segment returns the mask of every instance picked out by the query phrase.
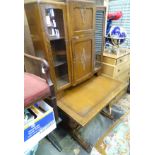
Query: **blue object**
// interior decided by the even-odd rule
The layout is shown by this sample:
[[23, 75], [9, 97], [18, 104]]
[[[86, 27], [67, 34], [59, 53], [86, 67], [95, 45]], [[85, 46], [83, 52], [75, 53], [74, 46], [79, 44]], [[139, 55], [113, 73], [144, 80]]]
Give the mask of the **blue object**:
[[[108, 18], [107, 23], [106, 36], [109, 37], [108, 35], [110, 30], [112, 26], [112, 21], [113, 20], [109, 19]], [[106, 38], [106, 46], [109, 46], [110, 42], [109, 43], [109, 38]]]
[[55, 112], [52, 112], [46, 115], [46, 116], [39, 120], [34, 124], [31, 126], [30, 126], [24, 130], [24, 142], [26, 141], [39, 132], [41, 131], [39, 130], [42, 130], [48, 126], [55, 122], [54, 113]]
[[126, 39], [127, 35], [127, 34], [124, 28], [119, 26], [111, 26], [112, 22], [112, 21], [109, 20], [108, 22], [107, 29], [107, 36], [106, 43], [110, 44], [109, 43], [114, 46], [118, 46], [124, 43]]
[[107, 23], [106, 35], [108, 35], [109, 32], [112, 26], [112, 20], [109, 20], [108, 18]]

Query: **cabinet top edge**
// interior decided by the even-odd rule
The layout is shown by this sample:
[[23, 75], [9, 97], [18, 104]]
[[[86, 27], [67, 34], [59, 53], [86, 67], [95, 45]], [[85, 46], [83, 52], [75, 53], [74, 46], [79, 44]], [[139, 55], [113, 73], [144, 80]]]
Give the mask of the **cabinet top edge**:
[[39, 4], [44, 3], [48, 3], [49, 5], [49, 3], [53, 4], [57, 4], [66, 5], [66, 3], [64, 2], [60, 2], [52, 0], [24, 0], [24, 4], [37, 3], [41, 3]]
[[66, 0], [66, 2], [82, 2], [95, 4], [95, 2], [94, 1], [86, 0], [88, 1], [84, 0]]
[[96, 9], [107, 9], [107, 7], [103, 5], [96, 5]]
[[109, 57], [112, 58], [117, 59], [126, 55], [130, 54], [130, 49], [126, 48], [122, 48], [121, 50], [123, 51], [121, 51], [117, 54], [112, 53], [110, 52], [109, 54], [108, 50], [104, 50], [103, 52], [103, 56]]

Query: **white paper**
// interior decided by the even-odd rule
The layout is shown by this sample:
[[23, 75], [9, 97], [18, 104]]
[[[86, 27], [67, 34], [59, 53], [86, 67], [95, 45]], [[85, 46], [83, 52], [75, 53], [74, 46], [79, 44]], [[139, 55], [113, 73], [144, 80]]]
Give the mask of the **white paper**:
[[53, 26], [51, 24], [50, 17], [48, 16], [46, 16], [46, 20], [47, 26]]

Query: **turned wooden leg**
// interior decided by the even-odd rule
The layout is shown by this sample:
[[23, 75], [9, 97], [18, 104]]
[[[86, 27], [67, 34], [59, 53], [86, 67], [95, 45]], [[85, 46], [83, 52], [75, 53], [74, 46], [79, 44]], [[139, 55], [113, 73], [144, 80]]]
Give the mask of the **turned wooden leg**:
[[112, 120], [114, 120], [114, 119], [111, 112], [111, 106], [109, 104], [108, 109], [109, 109], [109, 113], [106, 113], [106, 112], [102, 110], [100, 113], [101, 115], [108, 118]]
[[71, 135], [73, 138], [74, 139], [85, 149], [88, 153], [90, 153], [92, 149], [92, 145], [86, 142], [81, 136], [78, 132], [77, 130], [73, 130], [71, 133]]
[[83, 139], [79, 133], [79, 131], [81, 127], [79, 124], [72, 119], [70, 118], [68, 121], [68, 125], [69, 129], [67, 130], [71, 133], [70, 134], [74, 140], [75, 140], [79, 143], [82, 148], [83, 146], [83, 150], [84, 149], [89, 153], [90, 153], [92, 149], [92, 145], [88, 143]]
[[90, 153], [93, 147], [93, 146], [84, 140], [81, 136], [78, 131], [81, 127], [79, 127], [71, 131], [71, 135], [73, 139], [77, 141], [83, 148], [84, 149], [89, 153]]

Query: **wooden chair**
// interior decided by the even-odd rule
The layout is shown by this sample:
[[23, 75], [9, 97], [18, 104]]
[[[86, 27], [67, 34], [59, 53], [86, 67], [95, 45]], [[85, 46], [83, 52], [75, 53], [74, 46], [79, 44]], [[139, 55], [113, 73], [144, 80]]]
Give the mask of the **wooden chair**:
[[[31, 59], [38, 61], [41, 63], [41, 70], [43, 74], [45, 77], [45, 79], [41, 78], [40, 77], [30, 73], [24, 73], [24, 108], [28, 107], [33, 104], [40, 100], [42, 100], [46, 98], [51, 101], [48, 104], [53, 107], [54, 112], [56, 121], [58, 121], [58, 112], [57, 108], [56, 97], [55, 93], [54, 86], [50, 78], [49, 71], [49, 66], [46, 60], [44, 60], [44, 59], [29, 55], [25, 53], [24, 56]], [[47, 137], [54, 146], [60, 151], [62, 150], [60, 145], [59, 144], [56, 140], [54, 136], [55, 135], [49, 134]]]

